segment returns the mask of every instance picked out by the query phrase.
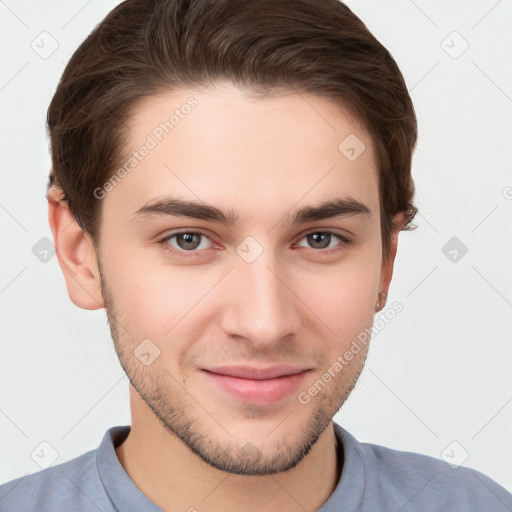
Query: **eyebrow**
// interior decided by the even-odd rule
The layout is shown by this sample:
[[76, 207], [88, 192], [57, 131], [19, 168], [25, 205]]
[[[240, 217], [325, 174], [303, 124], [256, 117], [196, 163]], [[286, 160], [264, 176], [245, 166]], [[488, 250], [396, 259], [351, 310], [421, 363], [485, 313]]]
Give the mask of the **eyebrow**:
[[[173, 197], [169, 197], [160, 200], [148, 203], [140, 208], [134, 213], [135, 217], [162, 216], [173, 216], [184, 217], [215, 222], [229, 226], [240, 225], [241, 217], [235, 210], [223, 210], [211, 205], [200, 202], [180, 199]], [[337, 198], [319, 204], [303, 207], [294, 213], [292, 218], [288, 212], [288, 218], [291, 224], [301, 224], [314, 221], [339, 217], [346, 217], [360, 214], [370, 216], [370, 210], [367, 206], [356, 200], [349, 198]]]

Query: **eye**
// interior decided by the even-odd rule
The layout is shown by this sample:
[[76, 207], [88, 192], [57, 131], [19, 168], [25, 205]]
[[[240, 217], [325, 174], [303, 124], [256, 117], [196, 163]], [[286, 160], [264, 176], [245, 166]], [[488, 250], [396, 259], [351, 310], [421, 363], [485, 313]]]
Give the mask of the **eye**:
[[184, 253], [191, 253], [191, 255], [209, 248], [213, 245], [212, 241], [204, 234], [200, 232], [184, 231], [182, 232], [174, 233], [161, 240], [160, 242], [166, 250], [183, 255], [187, 255]]
[[[305, 240], [309, 247], [322, 250], [329, 249], [329, 250], [324, 252], [332, 252], [331, 249], [339, 244], [340, 248], [341, 248], [350, 244], [350, 240], [337, 233], [332, 232], [328, 231], [316, 231], [305, 235], [301, 240]], [[299, 242], [298, 246], [306, 246], [300, 242]]]
[[[191, 256], [199, 256], [205, 251], [215, 246], [214, 242], [204, 233], [192, 231], [183, 231], [172, 233], [159, 241], [165, 250], [177, 255], [186, 257]], [[296, 246], [308, 247], [314, 249], [321, 253], [329, 253], [341, 250], [350, 244], [351, 240], [337, 233], [329, 231], [317, 231], [306, 234]]]

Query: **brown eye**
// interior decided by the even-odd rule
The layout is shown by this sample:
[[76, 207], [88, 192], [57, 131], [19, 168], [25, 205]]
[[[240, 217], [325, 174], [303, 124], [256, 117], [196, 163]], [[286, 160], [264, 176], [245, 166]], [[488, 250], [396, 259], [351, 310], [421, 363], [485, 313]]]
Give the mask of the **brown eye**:
[[197, 248], [200, 244], [201, 239], [201, 235], [197, 233], [181, 233], [176, 236], [176, 240], [179, 247], [184, 250], [192, 250]]
[[167, 250], [177, 253], [201, 253], [202, 250], [210, 248], [212, 244], [211, 240], [204, 234], [199, 232], [192, 232], [184, 231], [169, 235], [164, 239], [161, 242]]
[[322, 249], [326, 248], [329, 246], [331, 239], [331, 234], [327, 233], [314, 233], [306, 236], [308, 242], [313, 248]]
[[[335, 248], [336, 244], [342, 246], [348, 244], [350, 241], [347, 239], [336, 233], [327, 231], [325, 232], [313, 232], [306, 235], [301, 240], [298, 245], [320, 250], [327, 249]], [[302, 241], [305, 240], [307, 245], [303, 245]]]

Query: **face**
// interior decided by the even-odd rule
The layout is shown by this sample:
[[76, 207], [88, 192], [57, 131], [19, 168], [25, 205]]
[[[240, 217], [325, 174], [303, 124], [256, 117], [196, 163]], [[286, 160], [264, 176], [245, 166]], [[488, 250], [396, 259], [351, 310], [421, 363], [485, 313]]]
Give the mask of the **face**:
[[154, 97], [138, 105], [129, 123], [127, 171], [104, 188], [98, 260], [101, 272], [103, 296], [117, 353], [130, 381], [152, 414], [211, 466], [237, 474], [270, 474], [292, 468], [307, 454], [351, 391], [364, 365], [366, 345], [348, 361], [343, 356], [359, 334], [372, 325], [377, 297], [384, 278], [379, 213], [378, 179], [373, 146], [367, 133], [333, 102], [313, 96], [291, 94], [260, 98], [232, 86], [220, 85], [204, 91], [185, 90]]

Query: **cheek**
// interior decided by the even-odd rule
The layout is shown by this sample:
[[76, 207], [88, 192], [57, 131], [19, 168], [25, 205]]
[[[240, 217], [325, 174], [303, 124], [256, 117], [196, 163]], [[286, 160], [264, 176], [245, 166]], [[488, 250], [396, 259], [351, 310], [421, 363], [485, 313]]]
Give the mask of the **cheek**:
[[209, 288], [207, 276], [195, 275], [168, 267], [157, 266], [156, 268], [135, 269], [126, 277], [121, 277], [115, 290], [116, 296], [116, 304], [136, 332], [141, 335], [158, 339], [172, 335], [180, 329], [181, 323], [185, 324], [200, 311], [199, 303]]
[[115, 313], [120, 317], [119, 319], [134, 339], [161, 339], [167, 335], [171, 336], [181, 326], [181, 322], [194, 314], [195, 308], [208, 288], [208, 277], [204, 275], [197, 268], [173, 267], [162, 263], [154, 258], [154, 251], [135, 250], [118, 244], [115, 250], [105, 246], [102, 265], [108, 287], [115, 304]]
[[326, 339], [333, 341], [328, 343], [330, 351], [335, 350], [340, 351], [361, 333], [372, 326], [379, 287], [380, 271], [380, 259], [369, 252], [367, 256], [361, 252], [353, 261], [345, 261], [337, 267], [330, 267], [314, 274], [305, 274], [297, 281], [299, 285], [298, 294], [326, 327], [325, 331], [327, 335]]

